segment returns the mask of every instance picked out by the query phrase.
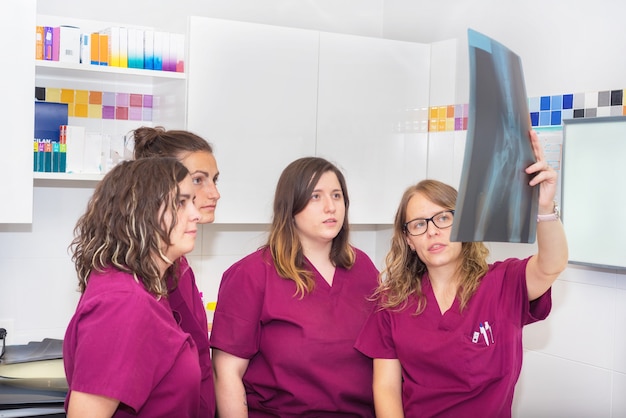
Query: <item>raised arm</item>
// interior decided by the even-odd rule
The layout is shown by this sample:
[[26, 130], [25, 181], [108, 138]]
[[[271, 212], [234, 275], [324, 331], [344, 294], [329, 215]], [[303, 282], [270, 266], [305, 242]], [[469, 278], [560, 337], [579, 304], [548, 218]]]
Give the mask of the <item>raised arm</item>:
[[376, 418], [404, 418], [402, 399], [402, 385], [401, 366], [398, 359], [373, 359], [373, 389]]
[[249, 360], [235, 356], [224, 351], [212, 348], [213, 370], [213, 375], [215, 386], [217, 409], [217, 415], [221, 418], [239, 418], [248, 417], [247, 399], [245, 389], [243, 382], [243, 376], [249, 364]]
[[[531, 301], [538, 298], [548, 290], [559, 275], [567, 267], [568, 255], [568, 246], [562, 223], [559, 218], [555, 220], [543, 221], [537, 223], [537, 240], [538, 252], [530, 258], [526, 268], [526, 280], [529, 298]], [[548, 164], [544, 155], [543, 149], [535, 132], [531, 130], [530, 138], [537, 162], [527, 168], [526, 173], [534, 175], [529, 184], [533, 186], [539, 185], [539, 192], [538, 215], [549, 215], [554, 213], [555, 205], [554, 201], [557, 188], [557, 173]]]

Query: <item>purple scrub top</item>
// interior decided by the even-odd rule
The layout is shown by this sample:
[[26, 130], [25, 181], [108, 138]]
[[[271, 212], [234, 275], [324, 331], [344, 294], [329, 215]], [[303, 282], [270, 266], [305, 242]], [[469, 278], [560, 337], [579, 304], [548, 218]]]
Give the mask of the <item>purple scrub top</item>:
[[193, 339], [179, 327], [175, 320], [167, 298], [157, 298], [145, 290], [142, 284], [130, 274], [108, 268], [104, 273], [93, 272], [66, 331], [63, 350], [65, 371], [70, 390], [66, 399], [66, 408], [73, 390], [118, 399], [121, 403], [114, 417], [155, 417], [160, 416], [197, 417], [200, 393], [200, 369], [197, 351]]
[[202, 375], [201, 380], [200, 405], [199, 417], [213, 417], [215, 413], [215, 394], [213, 380], [206, 310], [196, 283], [194, 274], [186, 258], [182, 256], [180, 263], [178, 284], [175, 288], [169, 281], [167, 289], [171, 289], [168, 296], [169, 303], [183, 331], [191, 335], [197, 347]]
[[427, 300], [426, 310], [421, 314], [415, 316], [416, 298], [410, 298], [409, 305], [401, 311], [377, 310], [371, 315], [355, 345], [358, 350], [372, 358], [399, 359], [402, 366], [402, 395], [405, 417], [510, 417], [514, 389], [521, 370], [523, 349], [522, 344], [522, 329], [524, 325], [546, 318], [551, 310], [551, 290], [535, 301], [529, 302], [524, 272], [528, 260], [509, 259], [492, 265], [462, 313], [458, 298], [442, 316], [427, 275], [421, 280]]
[[365, 253], [355, 248], [356, 260], [351, 269], [336, 268], [332, 287], [323, 278], [310, 264], [309, 268], [315, 278], [315, 290], [301, 298], [295, 294], [295, 282], [279, 277], [268, 251], [262, 249], [237, 262], [225, 272], [220, 287], [211, 336], [211, 346], [250, 361], [244, 379], [250, 417], [373, 417], [372, 372], [372, 360], [354, 349], [354, 342], [364, 322], [373, 308], [373, 303], [367, 299], [376, 287], [378, 271]]

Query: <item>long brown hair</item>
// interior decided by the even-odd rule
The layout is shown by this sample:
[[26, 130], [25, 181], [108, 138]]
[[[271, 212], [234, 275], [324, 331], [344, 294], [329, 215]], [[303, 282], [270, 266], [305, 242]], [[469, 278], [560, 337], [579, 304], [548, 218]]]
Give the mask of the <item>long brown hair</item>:
[[203, 138], [191, 132], [183, 130], [167, 130], [160, 126], [152, 128], [143, 126], [136, 129], [132, 132], [134, 143], [134, 159], [149, 157], [169, 157], [180, 158], [181, 153], [203, 151], [212, 154], [213, 150], [212, 146]]
[[345, 218], [341, 229], [338, 234], [333, 240], [329, 259], [338, 267], [349, 268], [354, 264], [355, 254], [349, 242], [349, 227], [348, 216], [349, 198], [344, 176], [336, 166], [323, 158], [315, 157], [304, 157], [290, 163], [283, 171], [279, 179], [276, 189], [273, 208], [273, 218], [269, 238], [266, 246], [271, 252], [274, 264], [280, 276], [286, 279], [293, 280], [296, 285], [296, 293], [302, 297], [313, 290], [315, 282], [310, 271], [306, 269], [303, 251], [296, 228], [294, 216], [304, 210], [310, 200], [313, 190], [324, 173], [333, 172], [337, 177], [344, 197], [345, 211]]
[[[432, 202], [448, 210], [455, 210], [457, 191], [452, 187], [437, 180], [424, 180], [410, 187], [404, 192], [395, 216], [391, 248], [386, 257], [385, 267], [381, 273], [378, 288], [373, 298], [381, 298], [381, 307], [400, 310], [406, 306], [409, 296], [413, 294], [417, 299], [416, 314], [420, 314], [425, 309], [426, 301], [422, 288], [422, 278], [427, 271], [427, 267], [414, 251], [411, 251], [406, 241], [404, 225], [407, 220], [406, 215], [408, 203], [413, 196], [420, 194]], [[488, 270], [487, 258], [488, 250], [482, 242], [463, 242], [462, 246], [461, 281], [458, 294], [461, 304], [461, 309], [465, 308], [469, 300], [476, 290], [482, 278]]]
[[[70, 246], [73, 253], [72, 257], [79, 280], [79, 290], [83, 293], [86, 288], [90, 274], [94, 271], [102, 271], [108, 267], [134, 274], [137, 280], [141, 280], [148, 291], [157, 296], [167, 295], [165, 283], [160, 274], [157, 258], [165, 259], [162, 250], [163, 245], [170, 246], [170, 234], [176, 224], [178, 204], [179, 184], [188, 174], [188, 169], [174, 158], [146, 158], [137, 160], [120, 162], [100, 181], [88, 203], [86, 211], [79, 219], [74, 230], [74, 238]], [[167, 228], [163, 218], [169, 213], [172, 217], [171, 223]], [[170, 268], [172, 275], [178, 268]]]

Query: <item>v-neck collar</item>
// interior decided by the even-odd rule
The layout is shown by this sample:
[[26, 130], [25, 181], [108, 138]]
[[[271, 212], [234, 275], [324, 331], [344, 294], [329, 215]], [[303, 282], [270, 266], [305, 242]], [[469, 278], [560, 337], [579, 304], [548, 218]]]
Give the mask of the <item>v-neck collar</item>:
[[433, 289], [428, 273], [425, 273], [422, 279], [422, 288], [427, 301], [426, 309], [429, 310], [431, 315], [436, 318], [439, 318], [438, 328], [442, 330], [446, 330], [450, 331], [456, 328], [460, 323], [462, 319], [460, 311], [460, 301], [457, 295], [455, 297], [453, 303], [446, 312], [442, 313]]

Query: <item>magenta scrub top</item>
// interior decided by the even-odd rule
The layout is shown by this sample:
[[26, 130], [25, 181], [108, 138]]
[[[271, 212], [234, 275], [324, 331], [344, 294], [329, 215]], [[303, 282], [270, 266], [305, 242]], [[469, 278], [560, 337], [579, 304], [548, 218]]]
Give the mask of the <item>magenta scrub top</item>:
[[201, 379], [200, 406], [199, 417], [215, 417], [215, 398], [208, 332], [208, 324], [205, 307], [196, 283], [194, 274], [186, 258], [182, 256], [180, 263], [178, 284], [175, 288], [168, 282], [169, 294], [168, 299], [171, 307], [183, 331], [189, 333], [194, 340], [199, 354], [200, 366], [202, 375]]
[[237, 262], [224, 273], [220, 287], [211, 336], [212, 347], [250, 361], [244, 379], [250, 417], [373, 417], [372, 372], [372, 360], [353, 348], [358, 333], [373, 307], [373, 303], [367, 300], [377, 285], [377, 270], [367, 255], [356, 248], [356, 262], [350, 270], [336, 268], [332, 288], [312, 266], [315, 279], [315, 290], [301, 298], [295, 294], [296, 288], [293, 281], [281, 278], [274, 267], [269, 251], [260, 250]]
[[524, 325], [546, 318], [551, 310], [551, 290], [536, 300], [529, 303], [525, 278], [525, 270], [528, 260], [510, 259], [492, 264], [462, 314], [458, 298], [445, 314], [441, 314], [427, 274], [422, 281], [427, 303], [425, 312], [415, 316], [416, 300], [412, 298], [407, 308], [401, 311], [377, 310], [370, 316], [354, 347], [370, 357], [385, 359], [399, 359], [402, 367], [402, 399], [406, 417], [510, 417], [514, 389], [522, 366], [522, 329]]
[[197, 351], [192, 338], [181, 330], [175, 320], [166, 297], [158, 299], [147, 291], [132, 275], [108, 268], [104, 273], [93, 272], [66, 331], [63, 348], [64, 364], [70, 391], [66, 399], [66, 408], [73, 390], [115, 398], [121, 403], [113, 417], [198, 417], [200, 383], [200, 370]]

